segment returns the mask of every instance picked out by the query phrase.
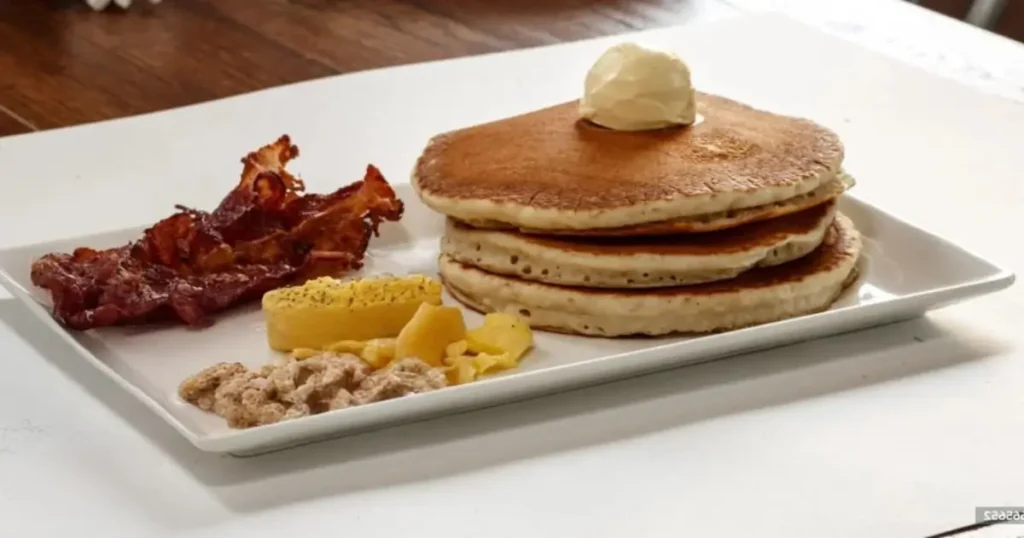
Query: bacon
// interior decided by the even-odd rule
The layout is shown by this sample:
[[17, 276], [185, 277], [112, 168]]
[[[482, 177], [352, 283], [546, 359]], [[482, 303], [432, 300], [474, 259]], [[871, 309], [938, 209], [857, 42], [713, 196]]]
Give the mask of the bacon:
[[31, 270], [32, 283], [50, 293], [55, 318], [70, 329], [81, 330], [109, 326], [173, 321], [200, 328], [213, 323], [211, 315], [262, 296], [265, 292], [315, 276], [339, 275], [361, 268], [371, 236], [377, 236], [380, 223], [400, 220], [405, 207], [379, 170], [370, 164], [362, 180], [327, 194], [306, 194], [304, 183], [284, 169], [300, 153], [287, 135], [243, 158], [242, 179], [211, 213], [176, 205], [177, 212], [149, 227], [137, 241], [105, 251], [82, 247], [71, 253], [49, 253], [34, 261]]

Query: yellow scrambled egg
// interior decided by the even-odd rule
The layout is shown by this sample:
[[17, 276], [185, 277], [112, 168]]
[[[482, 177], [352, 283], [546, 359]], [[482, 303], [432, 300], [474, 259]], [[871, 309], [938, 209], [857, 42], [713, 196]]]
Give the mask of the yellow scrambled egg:
[[365, 340], [345, 339], [322, 346], [297, 348], [292, 351], [292, 356], [301, 359], [311, 357], [325, 351], [355, 354], [375, 368], [381, 368], [398, 359], [416, 357], [431, 365], [443, 367], [451, 385], [471, 382], [488, 373], [515, 368], [533, 346], [533, 334], [528, 324], [517, 316], [505, 313], [487, 314], [481, 327], [467, 330], [461, 309], [429, 303], [422, 303], [396, 337], [376, 338]]
[[466, 332], [466, 339], [455, 342], [446, 347], [444, 363], [448, 366], [447, 375], [451, 384], [459, 384], [471, 382], [481, 375], [494, 371], [515, 368], [521, 359], [533, 346], [533, 334], [528, 324], [522, 319], [512, 314], [504, 313], [493, 313], [485, 316], [482, 326]]
[[385, 276], [346, 281], [326, 277], [312, 280], [300, 286], [283, 288], [266, 293], [263, 298], [262, 305], [266, 323], [269, 346], [274, 350], [287, 352], [297, 349], [325, 349], [332, 344], [343, 341], [368, 341], [376, 339], [397, 337], [412, 319], [422, 305], [441, 305], [441, 287], [440, 281], [420, 275], [405, 276]]

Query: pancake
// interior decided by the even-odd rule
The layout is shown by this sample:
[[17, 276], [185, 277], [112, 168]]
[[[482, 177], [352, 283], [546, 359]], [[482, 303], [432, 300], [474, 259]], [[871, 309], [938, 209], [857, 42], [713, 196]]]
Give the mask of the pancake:
[[[597, 229], [559, 230], [518, 229], [523, 233], [535, 235], [575, 236], [592, 237], [635, 237], [713, 232], [781, 217], [836, 200], [854, 184], [854, 178], [842, 171], [837, 178], [808, 193], [780, 202], [742, 209], [726, 211], [626, 227]], [[473, 221], [474, 226], [491, 229], [516, 229], [502, 223]]]
[[455, 260], [494, 273], [557, 285], [605, 288], [643, 288], [688, 285], [732, 278], [753, 267], [779, 265], [806, 255], [821, 243], [835, 216], [837, 202], [829, 202], [808, 210], [774, 219], [712, 233], [642, 238], [584, 238], [531, 236], [512, 232], [476, 229], [449, 218], [440, 251]]
[[694, 126], [635, 132], [612, 131], [578, 119], [576, 100], [505, 119], [438, 135], [427, 144], [413, 171], [412, 184], [426, 206], [462, 221], [495, 221], [526, 230], [584, 230], [628, 227], [775, 204], [806, 195], [837, 179], [843, 158], [843, 146], [834, 132], [811, 121], [758, 110], [726, 98], [697, 93], [698, 122]]
[[442, 254], [439, 263], [440, 273], [450, 294], [470, 308], [485, 313], [501, 311], [519, 314], [537, 329], [593, 336], [662, 335], [676, 333], [704, 333], [736, 329], [785, 319], [826, 310], [856, 278], [862, 243], [861, 236], [847, 217], [838, 213], [821, 246], [809, 255], [785, 264], [748, 271], [734, 279], [708, 284], [644, 290], [602, 290], [556, 286], [496, 275], [458, 262]]

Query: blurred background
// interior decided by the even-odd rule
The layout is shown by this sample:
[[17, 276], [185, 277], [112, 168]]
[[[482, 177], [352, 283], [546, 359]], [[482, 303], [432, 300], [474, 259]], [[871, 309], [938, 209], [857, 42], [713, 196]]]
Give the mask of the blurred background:
[[1004, 36], [1020, 41], [1024, 41], [1024, 3], [1019, 0], [907, 0], [927, 8], [952, 17], [965, 20], [978, 26], [984, 27]]
[[[96, 13], [82, 0], [0, 0], [0, 137], [150, 112], [295, 82], [366, 69], [516, 49], [693, 22], [705, 22], [743, 12], [779, 11], [820, 28], [919, 64], [983, 82], [1021, 80], [1009, 71], [1019, 64], [1011, 53], [1000, 60], [991, 52], [1012, 42], [990, 38], [979, 48], [969, 46], [989, 32], [1024, 41], [1024, 0], [163, 0], [158, 6], [137, 0], [126, 10], [113, 6]], [[1019, 84], [1003, 91], [1024, 91]]]

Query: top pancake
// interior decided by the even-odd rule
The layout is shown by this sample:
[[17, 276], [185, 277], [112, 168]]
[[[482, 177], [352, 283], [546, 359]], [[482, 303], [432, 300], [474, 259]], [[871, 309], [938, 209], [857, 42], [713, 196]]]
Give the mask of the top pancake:
[[514, 117], [438, 135], [430, 141], [417, 162], [411, 182], [424, 203], [442, 213], [463, 221], [495, 221], [521, 228], [540, 230], [576, 230], [619, 228], [776, 203], [806, 194], [837, 178], [843, 158], [843, 146], [834, 132], [808, 120], [769, 113], [717, 96], [697, 92], [698, 121], [694, 126], [635, 132], [612, 131], [578, 119], [577, 102], [569, 102]]
[[477, 228], [499, 230], [514, 230], [525, 234], [547, 236], [571, 236], [601, 238], [629, 238], [658, 236], [699, 235], [711, 232], [731, 230], [744, 225], [786, 217], [806, 210], [810, 208], [833, 202], [854, 184], [853, 177], [842, 171], [835, 179], [824, 183], [814, 190], [792, 198], [778, 202], [740, 209], [735, 209], [623, 227], [588, 229], [541, 229], [519, 228], [493, 221], [468, 221], [467, 223]]

